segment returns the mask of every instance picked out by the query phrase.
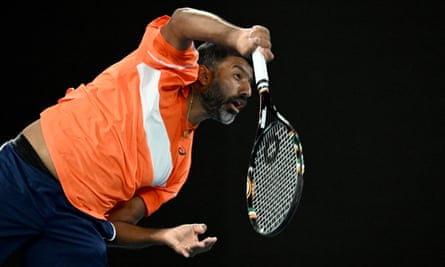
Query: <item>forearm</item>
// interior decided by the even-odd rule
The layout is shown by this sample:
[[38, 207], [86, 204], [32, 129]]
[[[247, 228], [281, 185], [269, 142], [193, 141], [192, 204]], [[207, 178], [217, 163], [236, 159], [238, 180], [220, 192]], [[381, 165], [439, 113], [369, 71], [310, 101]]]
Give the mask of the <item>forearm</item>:
[[108, 218], [114, 225], [116, 232], [116, 236], [113, 242], [110, 243], [111, 246], [117, 246], [139, 248], [161, 243], [163, 243], [159, 235], [161, 231], [156, 229], [144, 228], [136, 225], [143, 217], [146, 211], [145, 205], [143, 201], [140, 197], [136, 196], [129, 200], [129, 201], [120, 203], [108, 213]]
[[149, 228], [143, 227], [120, 221], [114, 221], [113, 224], [116, 230], [116, 238], [108, 244], [111, 246], [130, 248], [142, 248], [154, 245], [167, 245], [164, 236], [166, 229], [161, 229]]
[[257, 25], [247, 28], [237, 26], [228, 22], [216, 15], [208, 12], [189, 8], [180, 8], [175, 11], [166, 25], [161, 30], [164, 39], [177, 49], [184, 50], [190, 46], [191, 42], [195, 40], [202, 41], [207, 41], [234, 48], [242, 55], [247, 56], [251, 54], [259, 45], [267, 61], [273, 59], [273, 54], [271, 51], [271, 46], [269, 30], [263, 26]]
[[147, 228], [120, 221], [113, 222], [116, 230], [116, 238], [108, 244], [111, 246], [130, 248], [142, 248], [154, 245], [164, 245], [170, 247], [173, 251], [186, 257], [190, 257], [210, 250], [218, 239], [215, 237], [207, 237], [201, 240], [200, 241], [199, 236], [205, 233], [207, 229], [206, 224], [185, 224], [170, 228], [154, 229], [156, 228]]
[[174, 41], [177, 40], [183, 42], [180, 44], [172, 44], [180, 48], [185, 49], [191, 40], [209, 41], [228, 46], [235, 47], [241, 28], [226, 21], [214, 14], [205, 11], [188, 8], [178, 8], [172, 15], [167, 27], [165, 28], [168, 30], [163, 32], [164, 35], [171, 35], [176, 37], [174, 38], [166, 37], [166, 39]]

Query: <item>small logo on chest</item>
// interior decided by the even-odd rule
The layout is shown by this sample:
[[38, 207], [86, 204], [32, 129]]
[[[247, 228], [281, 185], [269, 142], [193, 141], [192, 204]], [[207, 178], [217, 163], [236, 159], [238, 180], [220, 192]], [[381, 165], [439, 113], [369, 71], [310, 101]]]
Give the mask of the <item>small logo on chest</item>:
[[186, 151], [183, 147], [179, 146], [178, 148], [178, 152], [180, 156], [185, 156], [186, 155]]

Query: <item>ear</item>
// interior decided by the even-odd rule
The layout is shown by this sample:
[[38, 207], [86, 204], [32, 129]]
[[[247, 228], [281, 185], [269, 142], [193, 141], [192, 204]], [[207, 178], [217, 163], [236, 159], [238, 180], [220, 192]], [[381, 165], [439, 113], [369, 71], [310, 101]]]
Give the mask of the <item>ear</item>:
[[205, 91], [211, 83], [213, 79], [213, 72], [204, 65], [200, 65], [199, 67], [198, 78], [197, 82], [198, 82], [202, 91]]

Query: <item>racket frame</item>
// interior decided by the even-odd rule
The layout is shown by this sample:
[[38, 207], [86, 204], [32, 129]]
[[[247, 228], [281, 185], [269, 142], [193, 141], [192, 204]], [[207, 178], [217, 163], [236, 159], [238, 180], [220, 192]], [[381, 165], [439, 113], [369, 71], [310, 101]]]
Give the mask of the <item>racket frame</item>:
[[[292, 219], [299, 205], [301, 199], [303, 184], [304, 165], [303, 152], [300, 138], [296, 130], [284, 116], [278, 112], [276, 106], [273, 104], [269, 90], [269, 80], [266, 63], [258, 47], [252, 55], [254, 67], [256, 83], [256, 87], [259, 95], [259, 119], [254, 144], [251, 152], [247, 176], [246, 191], [246, 195], [248, 214], [249, 220], [254, 230], [261, 235], [269, 237], [275, 236], [282, 232]], [[295, 147], [296, 159], [296, 176], [297, 182], [295, 192], [293, 197], [287, 214], [278, 227], [271, 231], [265, 232], [263, 228], [258, 225], [257, 220], [258, 218], [253, 203], [253, 199], [255, 196], [255, 190], [254, 186], [255, 178], [252, 174], [255, 169], [255, 162], [256, 154], [265, 135], [274, 124], [279, 122], [287, 127], [288, 133], [291, 137]]]

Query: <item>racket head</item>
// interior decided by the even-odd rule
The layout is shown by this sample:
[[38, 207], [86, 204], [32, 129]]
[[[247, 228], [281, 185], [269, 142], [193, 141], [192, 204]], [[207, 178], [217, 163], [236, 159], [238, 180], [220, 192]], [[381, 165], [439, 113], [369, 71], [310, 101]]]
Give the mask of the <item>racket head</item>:
[[304, 161], [301, 141], [297, 132], [287, 120], [280, 114], [276, 110], [271, 104], [267, 94], [265, 94], [260, 114], [267, 114], [268, 120], [267, 124], [262, 124], [260, 120], [256, 138], [251, 154], [247, 176], [246, 191], [248, 217], [254, 230], [261, 235], [270, 237], [279, 234], [288, 225], [295, 213], [300, 202], [303, 188]]
[[247, 176], [246, 196], [247, 202], [248, 217], [254, 230], [262, 236], [274, 236], [282, 232], [289, 223], [294, 215], [300, 202], [303, 186], [304, 162], [302, 145], [298, 133], [285, 117], [280, 114], [271, 100], [269, 89], [269, 78], [265, 59], [259, 47], [252, 53], [256, 85], [260, 98], [259, 118], [256, 137], [251, 153]]

